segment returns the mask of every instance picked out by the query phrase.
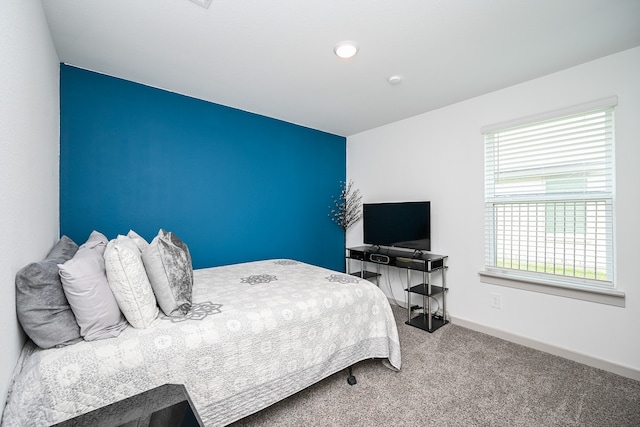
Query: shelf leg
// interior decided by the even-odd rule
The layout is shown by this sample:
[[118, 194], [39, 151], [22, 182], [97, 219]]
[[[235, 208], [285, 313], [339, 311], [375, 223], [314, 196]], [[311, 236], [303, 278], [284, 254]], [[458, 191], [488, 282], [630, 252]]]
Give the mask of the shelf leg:
[[407, 321], [410, 322], [411, 320], [411, 291], [410, 293], [411, 285], [411, 280], [410, 269], [406, 269], [407, 273], [407, 314], [408, 316]]
[[442, 317], [445, 324], [446, 322], [446, 295], [447, 291], [446, 280], [446, 274], [448, 267], [444, 266], [442, 270], [442, 288], [443, 286], [442, 299], [443, 302], [442, 307]]
[[428, 330], [432, 332], [432, 324], [431, 303], [431, 273], [427, 271], [427, 277], [428, 293], [427, 302]]

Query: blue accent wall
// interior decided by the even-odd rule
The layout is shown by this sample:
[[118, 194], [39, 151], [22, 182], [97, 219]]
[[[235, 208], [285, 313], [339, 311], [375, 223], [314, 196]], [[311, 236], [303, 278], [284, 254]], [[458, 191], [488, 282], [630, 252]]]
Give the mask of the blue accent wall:
[[150, 241], [161, 228], [175, 233], [189, 246], [195, 268], [270, 258], [291, 258], [338, 270], [343, 269], [344, 237], [341, 229], [327, 217], [332, 195], [338, 195], [346, 173], [346, 138], [338, 136], [61, 64], [60, 83], [61, 117], [60, 199], [60, 231], [81, 244], [95, 228], [111, 239], [132, 229]]

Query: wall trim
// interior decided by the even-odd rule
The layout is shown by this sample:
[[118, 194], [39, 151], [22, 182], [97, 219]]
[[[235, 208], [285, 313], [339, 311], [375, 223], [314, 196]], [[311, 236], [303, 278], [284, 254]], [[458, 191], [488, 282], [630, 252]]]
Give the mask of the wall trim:
[[511, 342], [568, 359], [583, 364], [610, 372], [638, 381], [640, 381], [640, 370], [629, 367], [561, 347], [553, 345], [495, 328], [484, 325], [465, 319], [454, 316], [450, 319], [452, 324], [463, 327], [493, 336]]
[[[479, 332], [517, 344], [548, 353], [592, 367], [603, 370], [635, 380], [640, 382], [640, 370], [581, 353], [561, 347], [556, 346], [516, 334], [499, 329], [480, 324], [469, 320], [449, 315], [449, 319], [452, 324]], [[405, 302], [401, 303], [392, 298], [388, 297], [390, 304], [395, 305], [406, 310]]]
[[516, 275], [512, 275], [496, 272], [482, 271], [477, 274], [479, 274], [481, 283], [485, 283], [495, 285], [542, 293], [593, 302], [625, 308], [625, 293], [616, 289], [600, 289], [592, 287], [568, 285], [550, 281], [545, 281], [539, 278], [534, 279]]

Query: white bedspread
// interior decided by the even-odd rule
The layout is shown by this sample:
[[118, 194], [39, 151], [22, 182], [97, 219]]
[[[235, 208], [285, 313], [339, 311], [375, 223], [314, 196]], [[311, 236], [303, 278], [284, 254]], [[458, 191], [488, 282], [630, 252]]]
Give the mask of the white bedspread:
[[393, 368], [400, 369], [401, 362], [398, 335], [392, 312], [385, 295], [371, 282], [292, 260], [268, 260], [194, 271], [193, 309], [186, 318], [174, 319], [159, 317], [150, 329], [126, 328], [119, 337], [100, 341], [84, 342], [60, 349], [41, 350], [28, 341], [20, 358], [3, 415], [2, 426], [43, 426], [62, 421], [166, 383], [184, 383], [205, 426], [225, 425], [264, 408], [356, 362], [370, 358], [382, 358]]

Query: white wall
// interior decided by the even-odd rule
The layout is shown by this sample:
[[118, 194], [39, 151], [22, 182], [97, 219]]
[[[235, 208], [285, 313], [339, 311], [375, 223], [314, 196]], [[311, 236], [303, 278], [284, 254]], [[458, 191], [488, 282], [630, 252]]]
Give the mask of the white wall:
[[0, 57], [2, 62], [0, 78], [0, 237], [0, 334], [0, 410], [4, 408], [4, 401], [14, 367], [24, 340], [16, 315], [15, 304], [15, 273], [26, 264], [43, 258], [58, 238], [59, 227], [59, 61], [52, 42], [40, 1], [4, 0], [0, 4]]
[[[449, 255], [447, 311], [461, 323], [505, 337], [559, 350], [556, 354], [570, 353], [576, 361], [581, 355], [622, 369], [609, 369], [640, 380], [640, 340], [638, 336], [640, 321], [640, 285], [638, 266], [640, 262], [640, 163], [640, 47], [531, 81], [349, 137], [347, 141], [347, 175], [360, 189], [366, 202], [416, 200], [430, 200], [432, 204], [432, 252]], [[615, 244], [617, 260], [616, 282], [618, 289], [626, 292], [626, 307], [623, 308], [481, 283], [478, 274], [484, 266], [483, 167], [483, 139], [479, 130], [484, 126], [555, 110], [603, 98], [612, 95], [620, 97], [616, 113], [616, 231]], [[361, 224], [348, 231], [347, 244], [353, 246], [362, 243]], [[503, 309], [490, 308], [490, 293], [499, 293], [502, 297]], [[392, 286], [395, 297], [401, 301], [404, 297], [397, 278]], [[402, 90], [410, 90], [410, 81], [405, 81]]]

